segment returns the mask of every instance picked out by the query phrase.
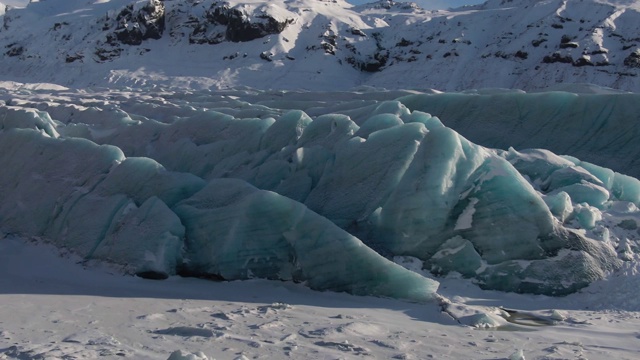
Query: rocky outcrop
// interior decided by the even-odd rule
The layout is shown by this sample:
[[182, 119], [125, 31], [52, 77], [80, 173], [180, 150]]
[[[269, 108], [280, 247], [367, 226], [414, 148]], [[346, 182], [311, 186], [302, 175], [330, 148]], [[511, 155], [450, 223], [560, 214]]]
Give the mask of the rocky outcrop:
[[624, 59], [624, 65], [630, 67], [636, 68], [640, 68], [640, 49], [637, 49]]
[[148, 2], [142, 6], [135, 6], [135, 4], [131, 4], [127, 6], [119, 12], [115, 19], [116, 25], [114, 33], [118, 41], [127, 45], [140, 45], [144, 40], [151, 39], [161, 39], [165, 26], [165, 6], [163, 1], [157, 0], [148, 0]]
[[239, 42], [245, 42], [257, 39], [262, 38], [268, 35], [280, 33], [295, 20], [290, 18], [279, 20], [273, 16], [259, 10], [251, 13], [244, 9], [230, 7], [229, 3], [223, 2], [213, 2], [210, 8], [205, 13], [204, 18], [200, 19], [192, 16], [190, 19], [194, 24], [193, 30], [189, 36], [190, 43], [201, 44], [217, 44], [224, 41]]

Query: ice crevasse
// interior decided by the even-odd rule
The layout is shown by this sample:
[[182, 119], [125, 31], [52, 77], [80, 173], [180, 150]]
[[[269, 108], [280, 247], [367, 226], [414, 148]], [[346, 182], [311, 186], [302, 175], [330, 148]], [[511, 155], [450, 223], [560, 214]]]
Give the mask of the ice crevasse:
[[[490, 289], [560, 295], [573, 292], [616, 269], [636, 248], [632, 241], [623, 242], [618, 234], [633, 235], [640, 190], [639, 180], [572, 158], [558, 156], [544, 150], [492, 150], [473, 144], [428, 114], [407, 109], [401, 102], [389, 101], [362, 108], [355, 122], [347, 115], [327, 114], [311, 117], [301, 110], [281, 111], [255, 105], [249, 117], [237, 117], [214, 110], [187, 110], [172, 119], [153, 120], [153, 111], [142, 114], [84, 108], [71, 120], [62, 108], [40, 111], [26, 107], [2, 106], [0, 115], [0, 228], [3, 232], [42, 237], [87, 257], [121, 264], [130, 272], [153, 277], [181, 274], [231, 279], [262, 278], [301, 281], [313, 288], [424, 301], [434, 298], [438, 284], [388, 260], [397, 255], [421, 258], [425, 268], [437, 274], [456, 272]], [[626, 220], [602, 227], [611, 212]]]

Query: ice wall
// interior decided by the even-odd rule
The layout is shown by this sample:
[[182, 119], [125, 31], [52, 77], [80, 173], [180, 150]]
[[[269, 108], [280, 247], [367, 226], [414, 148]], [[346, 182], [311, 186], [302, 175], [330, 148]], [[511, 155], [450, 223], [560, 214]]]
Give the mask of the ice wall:
[[[125, 158], [120, 149], [109, 145], [98, 145], [88, 140], [75, 138], [54, 138], [32, 129], [10, 129], [0, 133], [0, 168], [5, 169], [0, 179], [0, 224], [3, 232], [46, 238], [58, 246], [69, 249], [89, 259], [105, 260], [124, 266], [125, 270], [145, 277], [162, 278], [178, 273], [231, 280], [257, 277], [305, 282], [313, 289], [343, 291], [361, 295], [371, 295], [425, 301], [433, 299], [438, 285], [435, 281], [425, 278], [387, 260], [368, 248], [359, 240], [299, 203], [269, 191], [258, 190], [242, 180], [220, 179], [207, 183], [191, 174], [171, 172], [149, 158]], [[25, 122], [26, 127], [32, 127], [35, 122]]]
[[616, 171], [636, 177], [640, 176], [640, 148], [636, 143], [640, 135], [640, 94], [577, 94], [566, 92], [526, 93], [512, 91], [506, 92], [491, 92], [487, 91], [467, 94], [429, 94], [411, 95], [398, 99], [410, 109], [426, 112], [443, 119], [444, 123], [472, 141], [489, 147], [505, 149], [512, 147], [519, 149], [534, 148], [543, 148], [558, 154], [567, 154], [595, 164], [603, 164]]
[[[56, 154], [2, 179], [3, 205], [0, 220], [3, 230], [47, 237], [84, 255], [130, 265], [137, 272], [162, 276], [177, 272], [231, 279], [255, 277], [303, 281], [315, 288], [416, 299], [428, 298], [437, 285], [384, 260], [398, 254], [422, 259], [425, 268], [437, 274], [459, 273], [490, 289], [558, 295], [570, 293], [607, 274], [638, 253], [640, 181], [571, 157], [560, 157], [546, 150], [492, 150], [472, 143], [427, 113], [410, 109], [426, 95], [409, 96], [396, 101], [356, 98], [351, 101], [322, 100], [334, 94], [300, 94], [297, 102], [275, 101], [273, 94], [245, 93], [252, 103], [227, 94], [166, 92], [141, 96], [134, 93], [94, 95], [81, 106], [49, 102], [44, 112], [17, 108], [44, 107], [40, 103], [13, 99], [5, 111], [2, 168], [18, 168], [20, 156], [38, 159], [39, 153]], [[64, 173], [79, 173], [80, 183], [66, 183]], [[100, 214], [86, 222], [84, 213]], [[12, 126], [38, 130], [9, 130]], [[25, 201], [27, 187], [33, 191]], [[44, 206], [34, 206], [42, 197]], [[39, 220], [27, 223], [29, 215]]]

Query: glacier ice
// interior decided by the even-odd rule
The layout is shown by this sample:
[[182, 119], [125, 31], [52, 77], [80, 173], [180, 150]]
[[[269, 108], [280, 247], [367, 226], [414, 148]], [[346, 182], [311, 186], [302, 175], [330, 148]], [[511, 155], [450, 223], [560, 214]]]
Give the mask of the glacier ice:
[[[246, 91], [181, 93], [159, 90], [154, 94], [129, 91], [75, 95], [77, 104], [70, 103], [70, 94], [48, 94], [46, 107], [32, 93], [1, 107], [0, 154], [0, 227], [3, 232], [42, 237], [87, 257], [118, 263], [131, 272], [155, 278], [181, 274], [228, 279], [262, 278], [301, 281], [313, 288], [424, 301], [433, 298], [438, 284], [387, 260], [397, 255], [417, 257], [434, 274], [458, 273], [490, 289], [560, 295], [576, 291], [619, 267], [637, 249], [640, 181], [571, 156], [559, 156], [547, 150], [496, 150], [476, 145], [428, 113], [416, 109], [440, 99], [446, 107], [457, 94], [432, 98], [415, 94], [394, 100], [378, 93], [354, 95], [353, 100], [333, 101], [335, 94], [294, 93], [289, 103], [284, 95]], [[538, 98], [563, 102], [574, 98], [541, 93]], [[516, 103], [525, 101], [518, 92], [504, 99]], [[495, 130], [498, 125], [487, 120], [486, 125]]]
[[597, 164], [606, 164], [609, 169], [636, 177], [640, 176], [640, 148], [635, 144], [640, 131], [640, 95], [632, 93], [610, 94], [576, 94], [565, 92], [526, 93], [514, 91], [489, 92], [465, 93], [417, 94], [402, 97], [397, 99], [413, 111], [417, 110], [429, 113], [442, 119], [446, 124], [473, 142], [494, 148], [543, 148], [558, 154], [569, 154], [582, 160]]

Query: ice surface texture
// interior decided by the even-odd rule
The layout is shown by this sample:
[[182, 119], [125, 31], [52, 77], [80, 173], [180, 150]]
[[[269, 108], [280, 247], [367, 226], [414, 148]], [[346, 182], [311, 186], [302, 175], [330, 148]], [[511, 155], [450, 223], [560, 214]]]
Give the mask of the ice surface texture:
[[[547, 150], [493, 150], [473, 144], [431, 115], [407, 108], [401, 101], [377, 101], [377, 95], [336, 104], [332, 94], [298, 94], [299, 101], [275, 101], [273, 94], [252, 92], [222, 93], [125, 93], [91, 94], [91, 100], [76, 101], [93, 107], [68, 104], [68, 94], [50, 98], [46, 106], [36, 100], [11, 100], [13, 107], [3, 106], [3, 130], [0, 134], [0, 223], [2, 231], [42, 237], [91, 259], [101, 259], [123, 265], [132, 272], [159, 278], [178, 273], [224, 279], [268, 278], [306, 282], [312, 288], [424, 301], [434, 296], [438, 283], [406, 270], [386, 259], [398, 255], [418, 257], [435, 274], [459, 273], [490, 289], [560, 295], [575, 291], [619, 267], [636, 245], [640, 181], [574, 158], [557, 156]], [[421, 97], [400, 99], [418, 107]], [[612, 214], [627, 220], [612, 224]]]
[[640, 149], [636, 142], [640, 133], [640, 96], [636, 94], [578, 94], [563, 92], [529, 93], [503, 92], [498, 93], [481, 92], [465, 94], [430, 94], [410, 95], [400, 100], [411, 110], [424, 111], [441, 118], [445, 124], [476, 143], [495, 148], [544, 148], [559, 154], [569, 154], [592, 163], [604, 164], [617, 171], [636, 177], [640, 177]]

